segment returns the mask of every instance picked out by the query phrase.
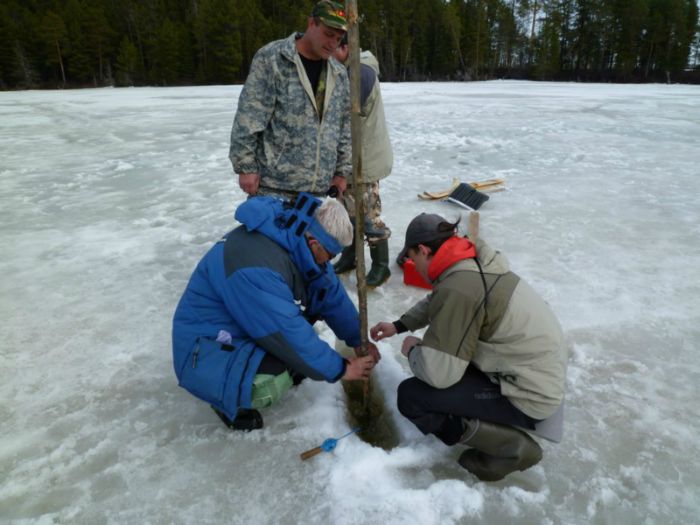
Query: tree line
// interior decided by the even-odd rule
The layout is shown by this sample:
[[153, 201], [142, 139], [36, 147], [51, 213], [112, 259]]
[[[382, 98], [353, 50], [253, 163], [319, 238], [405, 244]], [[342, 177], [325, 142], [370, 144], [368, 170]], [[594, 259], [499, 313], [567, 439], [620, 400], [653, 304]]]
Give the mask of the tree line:
[[[384, 81], [459, 80], [501, 78], [629, 82], [660, 81], [700, 81], [700, 71], [697, 0], [359, 0], [361, 46], [372, 51], [380, 61]], [[304, 29], [314, 0], [2, 0], [0, 7], [0, 89], [50, 87], [211, 84], [244, 82], [255, 51], [266, 43]]]

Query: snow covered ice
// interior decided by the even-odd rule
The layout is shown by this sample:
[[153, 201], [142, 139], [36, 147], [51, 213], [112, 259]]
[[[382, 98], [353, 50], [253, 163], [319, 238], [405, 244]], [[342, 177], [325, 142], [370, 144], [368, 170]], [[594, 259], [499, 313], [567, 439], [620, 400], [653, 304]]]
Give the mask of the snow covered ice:
[[[339, 442], [336, 450], [301, 463], [298, 454], [348, 430], [341, 386], [307, 381], [265, 414], [265, 429], [247, 434], [228, 431], [207, 406], [177, 386], [171, 363], [170, 334], [172, 313], [194, 266], [215, 240], [234, 226], [233, 211], [244, 199], [227, 159], [229, 134], [240, 86], [0, 92], [0, 422], [0, 523], [368, 523], [372, 524], [531, 523], [693, 523], [700, 508], [700, 395], [700, 86], [675, 86], [495, 82], [382, 84], [395, 157], [394, 173], [381, 185], [386, 222], [392, 229], [391, 252], [398, 253], [408, 221], [421, 210], [457, 218], [461, 209], [447, 203], [418, 201], [416, 193], [447, 188], [454, 176], [466, 181], [504, 177], [509, 190], [493, 194], [481, 211], [481, 232], [546, 299], [561, 319], [570, 350], [565, 437], [560, 446], [544, 442], [544, 460], [533, 469], [490, 484], [480, 483], [455, 463], [460, 451], [422, 434], [397, 414], [394, 389], [409, 374], [397, 336], [379, 345], [384, 357], [375, 374], [399, 429], [402, 445], [388, 453], [351, 436]], [[390, 282], [369, 294], [369, 323], [396, 318], [425, 292], [403, 286], [399, 269], [393, 265]], [[322, 335], [333, 345], [334, 335], [325, 328]]]

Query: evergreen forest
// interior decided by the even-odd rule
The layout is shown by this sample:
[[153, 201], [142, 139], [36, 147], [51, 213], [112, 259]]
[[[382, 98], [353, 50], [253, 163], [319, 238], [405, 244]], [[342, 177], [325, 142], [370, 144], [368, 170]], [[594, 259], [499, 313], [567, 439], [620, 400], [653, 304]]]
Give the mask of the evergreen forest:
[[[361, 46], [372, 51], [380, 61], [383, 81], [441, 80], [475, 80], [502, 78], [619, 82], [700, 82], [700, 68], [697, 0], [359, 0]], [[0, 89], [53, 88], [66, 87], [213, 84], [241, 83], [245, 80], [254, 52], [266, 43], [303, 30], [315, 0], [0, 0]]]

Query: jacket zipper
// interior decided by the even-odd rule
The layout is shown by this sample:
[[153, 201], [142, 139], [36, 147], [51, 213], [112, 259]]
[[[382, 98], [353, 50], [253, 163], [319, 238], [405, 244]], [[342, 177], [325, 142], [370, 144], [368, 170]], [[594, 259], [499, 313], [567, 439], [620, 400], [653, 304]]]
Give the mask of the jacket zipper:
[[197, 343], [197, 345], [194, 352], [193, 351], [192, 364], [192, 368], [196, 368], [197, 360], [198, 360], [198, 356], [200, 349], [199, 343]]
[[321, 130], [323, 123], [321, 120], [317, 129], [317, 137], [316, 142], [317, 142], [315, 167], [313, 183], [312, 184], [311, 191], [314, 192], [316, 188], [316, 181], [318, 180], [318, 176], [320, 167], [319, 162], [320, 164], [320, 149], [321, 145], [320, 142], [321, 134]]

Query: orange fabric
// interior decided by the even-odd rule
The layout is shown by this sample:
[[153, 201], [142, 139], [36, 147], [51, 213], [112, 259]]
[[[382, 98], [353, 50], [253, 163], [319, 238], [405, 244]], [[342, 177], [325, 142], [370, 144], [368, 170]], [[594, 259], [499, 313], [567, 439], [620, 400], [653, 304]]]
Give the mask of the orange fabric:
[[477, 257], [476, 249], [473, 243], [464, 237], [453, 236], [443, 244], [434, 256], [429, 265], [428, 270], [428, 275], [431, 281], [435, 281], [445, 270], [454, 264], [462, 260]]
[[432, 289], [432, 285], [424, 280], [423, 276], [420, 276], [415, 268], [415, 263], [411, 259], [407, 259], [403, 266], [404, 277], [403, 280], [404, 284], [423, 288], [428, 289]]

